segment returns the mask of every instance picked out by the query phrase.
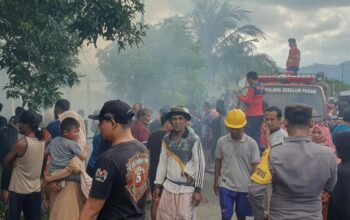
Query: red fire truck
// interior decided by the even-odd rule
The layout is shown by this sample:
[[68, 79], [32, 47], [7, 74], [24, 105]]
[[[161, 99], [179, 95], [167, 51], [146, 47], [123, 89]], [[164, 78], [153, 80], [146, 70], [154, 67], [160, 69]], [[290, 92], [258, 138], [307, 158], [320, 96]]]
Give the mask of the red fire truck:
[[328, 100], [329, 88], [324, 81], [324, 73], [319, 73], [312, 75], [303, 75], [293, 76], [285, 73], [281, 75], [261, 75], [258, 80], [263, 83], [264, 83], [265, 89], [264, 101], [267, 106], [277, 106], [283, 110], [287, 105], [299, 103], [302, 104], [306, 104], [312, 107], [314, 111], [313, 115], [314, 115], [313, 119], [316, 121], [323, 121], [327, 119], [327, 104]]

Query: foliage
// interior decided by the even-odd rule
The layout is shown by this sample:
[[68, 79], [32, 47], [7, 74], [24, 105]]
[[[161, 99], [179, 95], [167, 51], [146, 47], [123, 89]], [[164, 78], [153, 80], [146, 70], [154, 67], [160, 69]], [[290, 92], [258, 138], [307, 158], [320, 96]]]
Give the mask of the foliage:
[[166, 104], [170, 105], [179, 104], [200, 104], [207, 96], [207, 92], [205, 87], [202, 82], [201, 71], [203, 64], [199, 50], [199, 46], [192, 41], [185, 28], [186, 23], [181, 17], [175, 17], [164, 20], [164, 22], [156, 25], [149, 26], [148, 34], [144, 39], [144, 44], [137, 50], [129, 48], [124, 52], [119, 54], [115, 44], [98, 53], [100, 68], [103, 73], [110, 82], [110, 89], [119, 97], [131, 101], [144, 103], [153, 107], [158, 107]]
[[342, 91], [350, 89], [350, 85], [343, 81], [338, 80], [336, 79], [332, 79], [327, 77], [326, 76], [325, 81], [328, 85], [330, 88], [330, 94], [332, 94], [332, 96], [337, 96], [341, 93], [339, 92]]
[[80, 75], [74, 71], [77, 61], [76, 56], [85, 42], [96, 44], [99, 35], [106, 40], [116, 40], [119, 49], [124, 49], [126, 45], [134, 46], [139, 44], [144, 33], [133, 21], [137, 12], [143, 12], [143, 6], [139, 0], [124, 0], [120, 1], [110, 0], [99, 1], [95, 0], [7, 0], [0, 0], [0, 69], [5, 69], [9, 77], [9, 82], [5, 87], [8, 98], [22, 98], [24, 104], [33, 109], [51, 107], [61, 94], [58, 89], [65, 86], [71, 87], [79, 82]]
[[258, 28], [251, 24], [240, 24], [249, 20], [248, 15], [250, 12], [239, 7], [232, 6], [228, 1], [212, 0], [193, 0], [195, 5], [192, 14], [192, 18], [190, 24], [190, 28], [194, 36], [201, 45], [203, 58], [207, 64], [204, 74], [207, 81], [212, 83], [215, 76], [218, 80], [218, 85], [222, 86], [222, 83], [228, 82], [228, 80], [237, 80], [243, 74], [251, 70], [272, 72], [276, 65], [266, 54], [255, 54], [256, 47], [255, 43], [264, 38], [264, 33]]

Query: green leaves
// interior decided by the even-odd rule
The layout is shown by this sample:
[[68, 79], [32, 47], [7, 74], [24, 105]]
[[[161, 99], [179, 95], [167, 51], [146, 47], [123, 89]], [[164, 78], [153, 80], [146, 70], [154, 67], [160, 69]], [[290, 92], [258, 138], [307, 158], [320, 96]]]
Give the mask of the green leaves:
[[350, 89], [350, 85], [343, 81], [335, 79], [331, 79], [327, 77], [326, 77], [325, 81], [330, 87], [332, 96], [338, 96], [341, 90], [342, 91]]
[[83, 2], [81, 9], [75, 14], [76, 20], [68, 27], [72, 30], [79, 30], [78, 39], [82, 42], [86, 40], [90, 43], [94, 43], [96, 48], [96, 42], [99, 36], [106, 40], [113, 40], [117, 41], [118, 45], [121, 49], [125, 48], [126, 43], [132, 46], [137, 45], [141, 42], [141, 37], [145, 35], [144, 31], [138, 29], [137, 24], [133, 22], [136, 14], [144, 12], [143, 6], [140, 1], [132, 0], [123, 0], [118, 1], [112, 0], [87, 0]]
[[[239, 6], [234, 7], [228, 1], [212, 0], [193, 0], [194, 4], [194, 8], [192, 12], [190, 26], [191, 31], [202, 48], [201, 52], [206, 64], [204, 71], [204, 75], [207, 82], [214, 87], [213, 81], [216, 80], [217, 89], [222, 89], [222, 85], [231, 84], [234, 80], [238, 80], [240, 76], [251, 70], [261, 72], [268, 68], [271, 73], [275, 65], [273, 61], [266, 56], [261, 56], [256, 53], [256, 48], [255, 43], [265, 38], [263, 31], [251, 24], [245, 24], [249, 20], [249, 16], [250, 11], [243, 9]], [[269, 59], [264, 60], [263, 58]]]
[[47, 0], [43, 1], [35, 0], [1, 0], [0, 5], [0, 68], [5, 69], [10, 81], [5, 87], [8, 98], [22, 98], [23, 105], [28, 105], [31, 109], [46, 108], [51, 107], [61, 94], [58, 89], [67, 86], [72, 87], [78, 83], [81, 76], [75, 73], [74, 69], [78, 63], [77, 55], [79, 50], [85, 42], [96, 44], [98, 38], [101, 37], [106, 40], [116, 40], [119, 49], [123, 49], [128, 45], [132, 46], [137, 45], [141, 42], [141, 37], [145, 35], [144, 30], [139, 30], [134, 20], [137, 13], [143, 12], [143, 5], [137, 0], [58, 0]]

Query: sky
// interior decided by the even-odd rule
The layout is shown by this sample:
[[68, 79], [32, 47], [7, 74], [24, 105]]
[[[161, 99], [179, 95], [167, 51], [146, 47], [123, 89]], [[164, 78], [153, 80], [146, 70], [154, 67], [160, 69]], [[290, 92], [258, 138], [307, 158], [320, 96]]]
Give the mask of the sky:
[[[350, 0], [249, 0], [227, 0], [234, 6], [238, 6], [251, 12], [249, 16], [251, 20], [246, 22], [252, 24], [259, 28], [265, 33], [266, 39], [260, 41], [257, 45], [257, 53], [266, 53], [281, 67], [285, 66], [289, 48], [287, 39], [291, 37], [296, 38], [298, 46], [301, 52], [301, 66], [311, 65], [315, 63], [330, 64], [338, 64], [344, 61], [350, 60]], [[176, 15], [180, 15], [184, 16], [192, 10], [193, 6], [191, 0], [145, 0], [145, 22], [153, 24], [157, 23], [165, 18]], [[84, 60], [90, 60], [91, 52], [95, 49], [87, 48], [83, 51], [85, 55]], [[98, 46], [103, 48], [106, 44], [102, 42]]]

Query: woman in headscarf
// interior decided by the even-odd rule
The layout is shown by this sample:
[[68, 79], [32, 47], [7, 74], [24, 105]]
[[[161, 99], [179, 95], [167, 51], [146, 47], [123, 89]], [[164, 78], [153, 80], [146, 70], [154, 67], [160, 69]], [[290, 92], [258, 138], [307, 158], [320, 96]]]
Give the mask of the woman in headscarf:
[[[70, 161], [68, 166], [62, 170], [58, 171], [51, 175], [45, 177], [45, 181], [49, 183], [64, 179], [73, 174], [79, 174], [78, 177], [80, 184], [78, 185], [71, 181], [66, 181], [64, 186], [59, 187], [56, 183], [52, 184], [56, 187], [51, 187], [50, 192], [50, 220], [59, 219], [77, 219], [82, 208], [83, 204], [84, 197], [87, 198], [91, 185], [91, 178], [86, 174], [85, 169], [85, 163], [76, 156]], [[61, 123], [64, 119], [71, 118], [75, 119], [80, 124], [80, 128], [79, 137], [77, 141], [80, 147], [86, 146], [86, 135], [84, 122], [81, 116], [75, 112], [71, 111], [66, 111], [58, 116]]]
[[[327, 139], [325, 127], [320, 126], [316, 124], [315, 124], [312, 129], [312, 135], [311, 133], [312, 140], [313, 142], [318, 144], [324, 147], [329, 147], [334, 153], [336, 157], [337, 157], [336, 155], [335, 149], [330, 146], [329, 141], [332, 141], [330, 137], [327, 141]], [[326, 192], [324, 192], [321, 197], [322, 203], [322, 210], [323, 220], [325, 220], [327, 219], [328, 207], [330, 194]], [[337, 164], [341, 161], [337, 158]], [[328, 129], [327, 126], [326, 129]]]
[[335, 137], [336, 142], [336, 146], [337, 152], [342, 162], [338, 166], [338, 170], [337, 174], [338, 178], [336, 185], [331, 194], [329, 205], [328, 220], [346, 220], [350, 219], [350, 187], [349, 189], [350, 181], [350, 131], [345, 131], [341, 132], [338, 132]]

